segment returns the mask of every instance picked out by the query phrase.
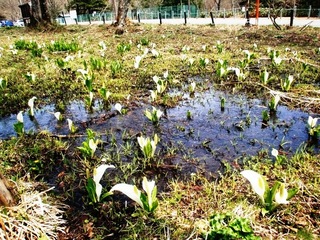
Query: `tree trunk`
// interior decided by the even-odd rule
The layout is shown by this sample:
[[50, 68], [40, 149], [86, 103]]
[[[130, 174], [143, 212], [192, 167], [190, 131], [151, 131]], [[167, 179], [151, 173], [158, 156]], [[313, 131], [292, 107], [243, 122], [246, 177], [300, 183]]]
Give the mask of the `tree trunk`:
[[51, 24], [51, 18], [48, 6], [48, 4], [47, 0], [40, 0], [40, 5], [41, 13], [42, 21], [46, 24]]
[[126, 22], [125, 22], [127, 15], [127, 14], [131, 0], [114, 0], [114, 5], [115, 17], [115, 21], [114, 25], [117, 26], [121, 27], [125, 26]]
[[118, 15], [119, 7], [118, 9], [119, 3], [120, 0], [113, 0], [113, 7], [115, 18], [115, 23], [113, 24], [116, 24], [117, 20], [119, 13]]
[[51, 23], [51, 19], [50, 12], [49, 12], [47, 0], [31, 0], [31, 11], [30, 26], [33, 27], [40, 25], [50, 25]]
[[278, 17], [270, 16], [270, 20], [272, 21], [273, 25], [277, 30], [281, 30], [281, 26], [277, 24], [279, 23], [276, 22], [276, 18]]
[[16, 203], [15, 202], [10, 190], [11, 188], [10, 184], [9, 183], [4, 176], [0, 173], [0, 205], [5, 206], [12, 206]]
[[31, 3], [31, 11], [30, 26], [37, 26], [41, 19], [41, 13], [39, 0], [32, 0]]

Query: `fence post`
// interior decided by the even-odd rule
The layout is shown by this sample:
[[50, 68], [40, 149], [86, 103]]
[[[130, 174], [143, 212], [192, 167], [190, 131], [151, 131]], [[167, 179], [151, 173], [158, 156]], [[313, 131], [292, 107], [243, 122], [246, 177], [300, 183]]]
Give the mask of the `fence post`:
[[294, 17], [296, 17], [297, 6], [294, 6], [293, 11], [294, 9]]
[[184, 12], [184, 17], [185, 23], [184, 23], [186, 26], [187, 22], [187, 14], [185, 10]]
[[215, 26], [213, 14], [214, 13], [210, 12], [211, 21], [213, 26]]
[[65, 17], [64, 12], [62, 12], [62, 16], [64, 20], [65, 25], [67, 25], [67, 23]]
[[247, 8], [246, 13], [246, 17], [247, 21], [245, 25], [246, 26], [248, 26], [249, 28], [250, 24], [250, 20], [249, 11]]
[[291, 9], [290, 16], [290, 27], [294, 26], [293, 25], [294, 11], [294, 9]]
[[159, 15], [160, 25], [162, 25], [162, 21], [161, 12], [159, 12]]
[[309, 5], [308, 18], [310, 18], [311, 14], [312, 7], [313, 6]]
[[90, 14], [86, 15], [88, 16], [89, 24], [91, 24], [91, 21]]
[[140, 13], [137, 14], [138, 22], [139, 24], [140, 22]]
[[224, 18], [226, 18], [226, 12], [225, 7], [223, 11], [224, 11], [223, 15], [224, 13]]
[[102, 15], [103, 24], [105, 24], [105, 17], [106, 16]]

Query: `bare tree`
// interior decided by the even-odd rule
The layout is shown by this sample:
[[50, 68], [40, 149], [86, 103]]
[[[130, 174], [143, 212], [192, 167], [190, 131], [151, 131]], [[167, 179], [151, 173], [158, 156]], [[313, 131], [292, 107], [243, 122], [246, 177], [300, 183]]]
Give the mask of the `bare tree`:
[[221, 6], [222, 0], [214, 0], [215, 5], [217, 10], [220, 10], [221, 8]]
[[112, 3], [115, 15], [115, 21], [114, 25], [117, 26], [121, 27], [125, 26], [126, 22], [127, 13], [131, 2], [131, 0], [112, 0]]
[[131, 4], [135, 6], [139, 6], [143, 8], [155, 7], [160, 6], [163, 4], [164, 0], [152, 0], [154, 1], [146, 0], [137, 0], [139, 1], [131, 2]]
[[204, 8], [205, 4], [204, 0], [191, 0], [191, 1], [201, 12]]
[[57, 18], [60, 13], [67, 9], [69, 2], [68, 0], [48, 0], [48, 6], [50, 13], [52, 19], [53, 19]]
[[299, 0], [267, 0], [267, 4], [270, 10], [270, 19], [275, 27], [279, 30], [281, 30], [281, 26], [276, 22], [276, 20], [280, 15], [281, 11], [285, 8], [289, 8], [289, 7], [293, 8], [296, 3], [298, 3]]
[[48, 0], [31, 0], [31, 11], [30, 26], [33, 27], [40, 25], [51, 25], [52, 23], [52, 22], [48, 5]]
[[1, 0], [0, 3], [0, 11], [2, 16], [8, 19], [16, 20], [20, 18], [21, 18], [21, 14], [20, 10], [18, 6], [19, 6], [19, 2], [18, 1], [6, 0]]
[[233, 7], [235, 7], [239, 5], [239, 1], [240, 2], [244, 0], [203, 0], [205, 1], [204, 4], [206, 9], [209, 10], [221, 10], [223, 8], [229, 9]]
[[214, 10], [215, 8], [215, 2], [214, 1], [216, 0], [205, 0], [204, 5], [205, 3], [205, 9], [209, 10], [210, 11]]

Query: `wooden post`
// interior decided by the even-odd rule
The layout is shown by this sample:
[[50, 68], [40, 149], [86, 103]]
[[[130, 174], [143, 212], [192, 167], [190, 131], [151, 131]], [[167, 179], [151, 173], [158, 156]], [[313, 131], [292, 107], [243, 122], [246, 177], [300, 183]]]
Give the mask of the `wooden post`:
[[250, 24], [250, 20], [249, 11], [247, 8], [246, 13], [246, 17], [247, 21], [245, 25], [246, 26], [248, 26], [249, 28]]
[[162, 19], [161, 12], [159, 12], [159, 15], [160, 25], [162, 25]]
[[62, 12], [62, 16], [64, 20], [65, 25], [67, 25], [67, 23], [65, 17], [64, 12]]
[[292, 9], [290, 13], [290, 27], [294, 26], [293, 25], [294, 14], [294, 10]]
[[308, 18], [312, 17], [311, 16], [312, 7], [313, 6], [309, 5]]
[[259, 17], [259, 9], [260, 5], [259, 7], [260, 3], [260, 0], [256, 0], [256, 25], [258, 25]]
[[211, 22], [212, 20], [212, 25], [215, 26], [213, 14], [214, 13], [210, 12]]
[[184, 12], [184, 17], [185, 23], [184, 23], [186, 26], [187, 22], [187, 15], [185, 10]]

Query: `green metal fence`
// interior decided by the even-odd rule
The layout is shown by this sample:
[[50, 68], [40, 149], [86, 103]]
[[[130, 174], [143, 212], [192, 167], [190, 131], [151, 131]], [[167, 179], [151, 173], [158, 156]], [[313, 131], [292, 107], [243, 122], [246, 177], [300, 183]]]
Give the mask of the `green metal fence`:
[[176, 6], [171, 6], [157, 7], [141, 9], [135, 9], [130, 13], [130, 17], [134, 19], [134, 17], [138, 17], [133, 13], [139, 14], [140, 18], [143, 19], [158, 19], [159, 17], [159, 12], [163, 18], [183, 18], [184, 16], [184, 12], [188, 13], [188, 17], [195, 18], [199, 16], [199, 12], [198, 8], [194, 5], [190, 5], [190, 9], [188, 5], [178, 5]]
[[88, 22], [89, 20], [92, 21], [113, 21], [114, 19], [114, 13], [112, 12], [103, 12], [99, 13], [93, 14], [88, 14], [78, 15], [77, 17], [77, 21], [80, 22]]
[[[128, 18], [136, 20], [140, 17], [140, 20], [147, 19], [159, 19], [159, 13], [161, 13], [161, 17], [164, 19], [184, 18], [184, 14], [186, 13], [186, 16], [191, 18], [210, 17], [210, 11], [205, 10], [201, 11], [194, 5], [178, 5], [176, 6], [166, 6], [149, 8], [139, 9], [133, 9], [129, 10], [128, 14]], [[311, 7], [304, 9], [299, 9], [295, 8], [291, 9], [282, 9], [278, 17], [289, 17], [293, 9], [294, 11], [294, 17], [320, 17], [320, 9], [315, 9]], [[101, 22], [106, 21], [114, 21], [114, 12], [99, 12], [101, 13], [77, 15], [77, 22], [86, 22], [97, 21]], [[244, 16], [244, 12], [239, 8], [232, 8], [234, 9], [229, 9], [213, 10], [212, 12], [214, 18], [240, 17]], [[266, 8], [260, 8], [260, 17], [270, 17], [270, 9]], [[56, 19], [61, 24], [65, 23], [64, 22], [63, 18]], [[68, 19], [73, 21], [73, 19]]]

